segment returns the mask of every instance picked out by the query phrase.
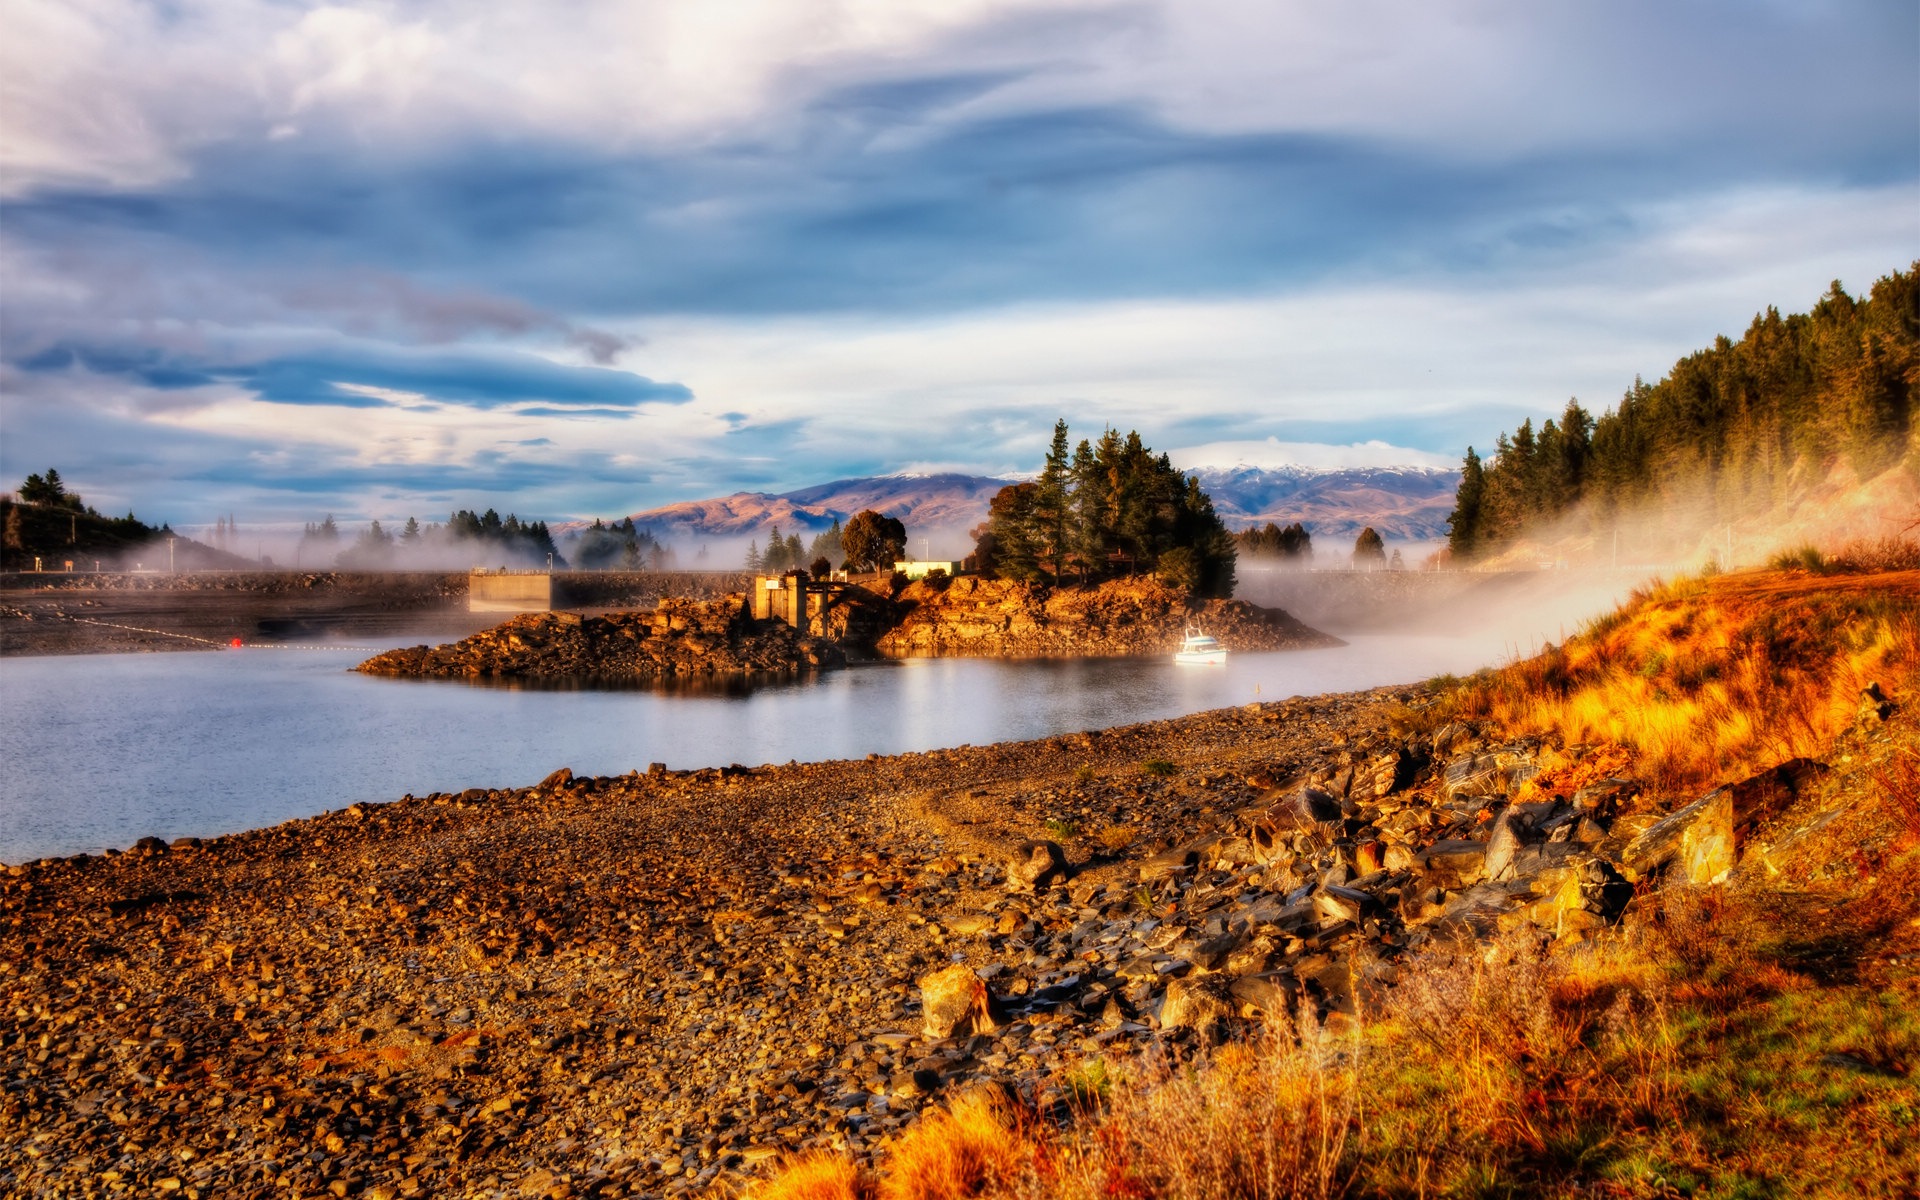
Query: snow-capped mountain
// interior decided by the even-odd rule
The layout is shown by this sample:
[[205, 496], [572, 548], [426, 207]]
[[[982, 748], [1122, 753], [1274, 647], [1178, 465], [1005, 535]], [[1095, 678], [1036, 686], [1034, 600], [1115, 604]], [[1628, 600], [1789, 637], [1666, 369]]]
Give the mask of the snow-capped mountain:
[[[783, 533], [812, 534], [867, 508], [901, 519], [913, 537], [930, 537], [952, 549], [964, 541], [968, 530], [985, 521], [992, 495], [1011, 480], [951, 473], [924, 475], [892, 475], [839, 480], [780, 494], [749, 492], [672, 504], [631, 513], [634, 522], [665, 541], [763, 539], [775, 526]], [[1420, 467], [1323, 468], [1242, 467], [1193, 469], [1228, 528], [1238, 530], [1250, 524], [1304, 524], [1315, 536], [1333, 541], [1353, 536], [1368, 525], [1392, 540], [1427, 540], [1444, 537], [1460, 472]], [[560, 535], [582, 526], [577, 522], [554, 526]]]
[[1193, 468], [1192, 470], [1230, 530], [1270, 522], [1283, 526], [1299, 521], [1318, 539], [1329, 541], [1353, 537], [1369, 525], [1387, 539], [1417, 541], [1444, 538], [1460, 477], [1460, 471], [1412, 466], [1348, 468], [1266, 467]]

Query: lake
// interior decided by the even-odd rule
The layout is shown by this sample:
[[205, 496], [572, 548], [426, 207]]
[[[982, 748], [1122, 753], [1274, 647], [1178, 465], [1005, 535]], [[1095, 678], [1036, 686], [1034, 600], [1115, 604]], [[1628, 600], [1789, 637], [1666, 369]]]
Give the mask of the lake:
[[1416, 681], [1444, 672], [1462, 673], [1505, 660], [1517, 649], [1478, 637], [1356, 636], [1347, 647], [1233, 656], [1225, 667], [1177, 667], [1166, 658], [1053, 661], [922, 659], [865, 666], [768, 686], [665, 690], [555, 690], [374, 678], [349, 671], [369, 649], [252, 649], [223, 652], [19, 658], [0, 661], [0, 863], [126, 847], [141, 837], [213, 836], [411, 793], [532, 784], [562, 765], [584, 775], [619, 774], [659, 761], [677, 768], [834, 759], [1032, 738], [1169, 717], [1255, 701]]

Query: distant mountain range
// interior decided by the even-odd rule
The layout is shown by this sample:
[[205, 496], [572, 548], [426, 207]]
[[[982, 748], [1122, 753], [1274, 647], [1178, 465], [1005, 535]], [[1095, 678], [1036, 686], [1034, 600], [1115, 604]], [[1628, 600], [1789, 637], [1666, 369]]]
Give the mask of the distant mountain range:
[[[765, 537], [770, 530], [810, 535], [867, 508], [901, 519], [912, 537], [927, 536], [953, 547], [986, 518], [991, 497], [1011, 480], [951, 473], [922, 475], [906, 474], [840, 480], [780, 494], [749, 492], [672, 504], [632, 513], [633, 522], [665, 541], [734, 540]], [[1251, 524], [1302, 522], [1314, 536], [1332, 541], [1351, 538], [1368, 525], [1392, 540], [1428, 540], [1444, 537], [1460, 472], [1414, 467], [1336, 469], [1233, 467], [1194, 470], [1228, 528], [1237, 530]], [[556, 536], [584, 527], [581, 522], [553, 526]]]
[[1270, 521], [1283, 526], [1298, 521], [1322, 541], [1351, 538], [1369, 525], [1387, 539], [1417, 541], [1445, 538], [1460, 479], [1459, 470], [1407, 466], [1334, 469], [1297, 467], [1261, 468], [1232, 467], [1192, 469], [1230, 530]]

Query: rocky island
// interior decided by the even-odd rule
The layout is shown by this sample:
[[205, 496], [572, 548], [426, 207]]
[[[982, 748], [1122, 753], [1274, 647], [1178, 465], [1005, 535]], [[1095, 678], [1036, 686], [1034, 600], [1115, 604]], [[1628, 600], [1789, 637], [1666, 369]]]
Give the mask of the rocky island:
[[852, 656], [1090, 657], [1171, 653], [1188, 627], [1202, 627], [1235, 650], [1256, 651], [1339, 645], [1339, 640], [1313, 630], [1284, 612], [1238, 601], [1197, 599], [1147, 576], [1084, 587], [1053, 587], [964, 576], [950, 581], [916, 581], [896, 591], [884, 585], [841, 587], [802, 632], [778, 620], [754, 620], [739, 596], [705, 601], [667, 598], [653, 612], [527, 613], [456, 643], [395, 649], [367, 660], [356, 669], [369, 674], [437, 678], [663, 678], [742, 673], [781, 673], [841, 666]]
[[845, 655], [832, 641], [803, 634], [780, 621], [754, 621], [737, 598], [707, 601], [666, 598], [651, 612], [619, 612], [593, 616], [562, 612], [524, 614], [458, 642], [438, 647], [420, 646], [389, 651], [359, 664], [357, 671], [379, 675], [449, 678], [646, 678], [744, 673], [779, 673], [844, 665]]

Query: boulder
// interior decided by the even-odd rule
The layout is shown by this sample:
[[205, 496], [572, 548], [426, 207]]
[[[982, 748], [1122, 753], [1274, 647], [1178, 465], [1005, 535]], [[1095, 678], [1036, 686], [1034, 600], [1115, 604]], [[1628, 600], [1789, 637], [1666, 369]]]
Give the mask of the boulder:
[[1215, 977], [1191, 977], [1170, 981], [1160, 1006], [1159, 1023], [1162, 1030], [1190, 1027], [1204, 1034], [1234, 1013], [1228, 987]]
[[1517, 747], [1506, 747], [1457, 759], [1446, 768], [1443, 787], [1449, 799], [1464, 797], [1497, 797], [1509, 795], [1519, 784], [1533, 777], [1538, 771], [1537, 762], [1531, 753]]
[[1622, 858], [1630, 879], [1645, 878], [1665, 870], [1691, 884], [1716, 884], [1724, 881], [1734, 865], [1735, 845], [1733, 789], [1722, 787], [1647, 827], [1627, 846]]
[[1464, 839], [1446, 839], [1433, 844], [1417, 855], [1416, 863], [1431, 885], [1450, 891], [1469, 886], [1485, 876], [1486, 844]]
[[1020, 845], [1009, 858], [1007, 869], [1007, 888], [1016, 891], [1031, 891], [1042, 890], [1065, 878], [1068, 870], [1066, 859], [1060, 846], [1050, 841], [1030, 841]]
[[1337, 797], [1319, 788], [1305, 785], [1288, 791], [1270, 801], [1268, 818], [1276, 829], [1284, 830], [1309, 828], [1315, 826], [1337, 823], [1343, 819], [1342, 807]]
[[1233, 980], [1228, 994], [1242, 1017], [1266, 1020], [1285, 1020], [1291, 1017], [1298, 1003], [1299, 985], [1290, 975], [1280, 972], [1249, 975]]
[[1198, 859], [1196, 852], [1188, 848], [1177, 848], [1152, 857], [1142, 862], [1139, 868], [1139, 876], [1142, 882], [1153, 882], [1182, 875], [1195, 869]]
[[1524, 844], [1525, 821], [1523, 815], [1510, 805], [1496, 818], [1485, 848], [1482, 866], [1486, 878], [1497, 881], [1514, 877], [1513, 864], [1516, 853]]
[[1320, 888], [1312, 898], [1316, 915], [1323, 926], [1329, 926], [1344, 922], [1358, 922], [1364, 909], [1371, 898], [1367, 893], [1342, 886], [1332, 885]]
[[922, 994], [924, 1035], [933, 1041], [958, 1035], [968, 1035], [990, 1032], [1005, 1022], [1004, 1010], [983, 979], [972, 968], [962, 962], [924, 976], [917, 981]]
[[1360, 789], [1363, 794], [1375, 798], [1385, 797], [1405, 786], [1413, 777], [1415, 765], [1403, 750], [1372, 759], [1359, 778], [1365, 781]]

